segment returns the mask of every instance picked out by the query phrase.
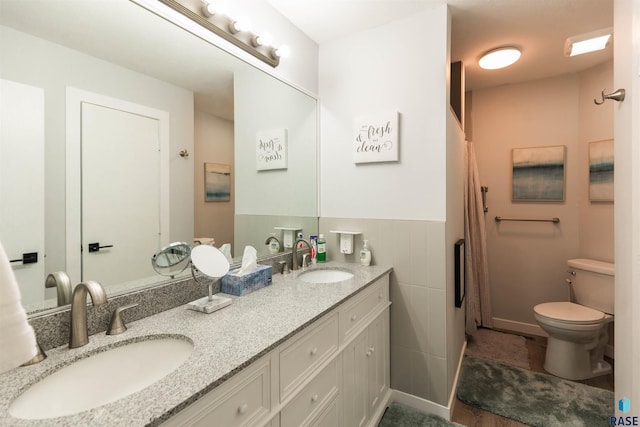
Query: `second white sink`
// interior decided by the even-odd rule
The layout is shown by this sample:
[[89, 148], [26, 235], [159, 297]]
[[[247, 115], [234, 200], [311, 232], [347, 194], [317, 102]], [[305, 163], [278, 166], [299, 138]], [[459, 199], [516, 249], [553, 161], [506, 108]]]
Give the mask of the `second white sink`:
[[193, 349], [193, 344], [187, 340], [175, 338], [159, 338], [135, 342], [98, 353], [77, 361], [66, 367], [46, 377], [30, 387], [10, 404], [9, 413], [14, 417], [24, 419], [45, 419], [73, 414], [100, 406], [120, 399], [143, 389], [171, 373], [187, 360]]
[[298, 279], [304, 281], [308, 283], [333, 283], [350, 279], [354, 276], [352, 273], [344, 270], [332, 269], [318, 269], [314, 270], [310, 270], [299, 274]]

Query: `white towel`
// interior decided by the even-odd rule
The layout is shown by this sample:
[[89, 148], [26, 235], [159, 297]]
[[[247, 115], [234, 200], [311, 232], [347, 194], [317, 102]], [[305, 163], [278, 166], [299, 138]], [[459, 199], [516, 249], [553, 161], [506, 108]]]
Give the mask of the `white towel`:
[[26, 313], [21, 304], [21, 297], [19, 288], [14, 274], [4, 249], [0, 241], [0, 373], [13, 369], [33, 358], [37, 352], [37, 346], [35, 334], [31, 326], [28, 322]]

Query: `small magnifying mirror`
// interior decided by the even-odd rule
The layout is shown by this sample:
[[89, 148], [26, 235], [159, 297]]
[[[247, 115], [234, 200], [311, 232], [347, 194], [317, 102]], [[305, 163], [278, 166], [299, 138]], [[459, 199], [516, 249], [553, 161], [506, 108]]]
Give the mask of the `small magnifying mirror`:
[[183, 242], [175, 242], [164, 247], [153, 255], [151, 261], [153, 269], [159, 274], [173, 278], [184, 271], [189, 264], [191, 250], [191, 246], [187, 243]]
[[209, 245], [199, 245], [191, 249], [191, 269], [193, 278], [197, 283], [204, 284], [202, 280], [202, 276], [208, 277], [208, 296], [194, 301], [188, 304], [188, 308], [197, 311], [207, 313], [211, 313], [230, 304], [232, 300], [228, 297], [214, 296], [212, 292], [214, 282], [224, 276], [229, 271], [230, 265], [226, 257], [221, 251], [214, 247]]

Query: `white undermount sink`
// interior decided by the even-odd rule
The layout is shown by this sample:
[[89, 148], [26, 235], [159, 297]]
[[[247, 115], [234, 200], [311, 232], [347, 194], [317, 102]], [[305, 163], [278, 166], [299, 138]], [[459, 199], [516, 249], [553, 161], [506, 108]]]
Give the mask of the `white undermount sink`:
[[115, 401], [141, 390], [161, 379], [179, 367], [189, 356], [193, 349], [193, 344], [185, 339], [169, 337], [150, 339], [128, 344], [97, 353], [73, 363], [44, 378], [30, 387], [9, 405], [9, 413], [14, 417], [24, 419], [46, 419], [74, 414]]
[[351, 272], [345, 270], [335, 269], [316, 269], [303, 272], [298, 275], [298, 279], [308, 283], [333, 283], [342, 281], [350, 279], [354, 276]]

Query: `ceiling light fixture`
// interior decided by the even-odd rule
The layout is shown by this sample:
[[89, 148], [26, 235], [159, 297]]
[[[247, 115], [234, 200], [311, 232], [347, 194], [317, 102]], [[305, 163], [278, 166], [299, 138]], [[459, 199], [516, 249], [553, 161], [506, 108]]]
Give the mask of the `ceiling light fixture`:
[[250, 31], [250, 21], [244, 17], [234, 19], [227, 14], [224, 0], [202, 0], [199, 8], [195, 7], [192, 0], [160, 0], [161, 2], [189, 18], [213, 33], [273, 67], [277, 67], [281, 59], [289, 56], [290, 50], [287, 46], [272, 47], [271, 36], [267, 33], [256, 34]]
[[596, 51], [605, 49], [609, 44], [612, 37], [613, 29], [611, 27], [571, 37], [566, 39], [564, 47], [564, 52], [565, 56], [574, 56]]
[[520, 50], [515, 47], [501, 47], [488, 51], [490, 52], [485, 53], [479, 61], [479, 65], [481, 68], [490, 70], [504, 68], [516, 62], [520, 58], [521, 54]]

